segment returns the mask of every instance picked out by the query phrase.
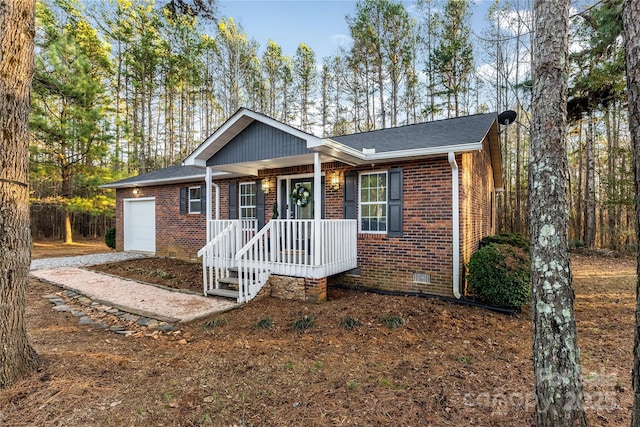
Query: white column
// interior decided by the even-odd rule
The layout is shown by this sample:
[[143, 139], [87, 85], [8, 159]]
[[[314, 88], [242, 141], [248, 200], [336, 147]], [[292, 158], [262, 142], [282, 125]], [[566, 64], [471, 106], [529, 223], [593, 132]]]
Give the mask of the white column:
[[206, 244], [212, 239], [211, 232], [212, 210], [212, 174], [211, 167], [206, 166], [206, 171]]
[[319, 152], [314, 152], [314, 196], [313, 194], [314, 201], [314, 256], [313, 265], [320, 265], [321, 258], [320, 254], [322, 246], [321, 231], [322, 196], [321, 164]]

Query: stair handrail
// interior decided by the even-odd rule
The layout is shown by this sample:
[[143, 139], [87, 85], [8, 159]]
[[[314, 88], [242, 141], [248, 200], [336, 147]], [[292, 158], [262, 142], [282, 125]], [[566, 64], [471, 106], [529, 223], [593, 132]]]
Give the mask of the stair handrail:
[[[239, 295], [238, 302], [247, 302], [257, 295], [257, 294], [267, 281], [270, 275], [268, 263], [269, 262], [270, 252], [267, 247], [268, 241], [266, 238], [272, 227], [272, 222], [270, 221], [243, 246], [236, 254], [235, 259], [237, 263]], [[252, 252], [254, 256], [252, 259], [248, 259], [248, 255]], [[259, 246], [262, 241], [262, 247]]]
[[215, 257], [213, 253], [215, 248], [229, 236], [237, 227], [239, 222], [232, 222], [227, 226], [202, 248], [198, 251], [197, 256], [203, 258], [203, 292], [206, 297], [207, 295], [207, 291], [214, 289], [221, 274], [227, 276], [228, 276], [228, 268], [231, 266], [220, 265], [220, 263], [215, 263], [216, 259], [220, 260], [223, 257]]

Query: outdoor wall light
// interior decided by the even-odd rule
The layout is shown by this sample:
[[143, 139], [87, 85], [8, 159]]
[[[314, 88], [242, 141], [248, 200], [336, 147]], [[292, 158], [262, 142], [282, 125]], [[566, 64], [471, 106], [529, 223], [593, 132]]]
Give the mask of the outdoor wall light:
[[261, 188], [264, 194], [268, 194], [270, 190], [270, 183], [269, 179], [265, 179], [267, 178], [263, 179], [261, 184]]
[[137, 196], [139, 194], [139, 190], [136, 186], [132, 191], [133, 195]]
[[331, 186], [334, 190], [338, 190], [340, 186], [340, 174], [338, 171], [334, 171], [332, 175], [330, 181]]

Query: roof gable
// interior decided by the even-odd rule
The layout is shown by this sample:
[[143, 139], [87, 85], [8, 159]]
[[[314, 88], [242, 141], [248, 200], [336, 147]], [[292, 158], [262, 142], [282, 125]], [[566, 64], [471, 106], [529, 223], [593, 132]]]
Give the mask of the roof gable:
[[313, 153], [307, 147], [306, 140], [283, 130], [259, 121], [253, 121], [211, 157], [206, 162], [207, 166], [216, 166], [236, 163], [256, 161], [285, 157], [289, 157]]
[[184, 162], [185, 165], [191, 165], [204, 166], [225, 146], [233, 140], [249, 126], [255, 121], [257, 121], [298, 138], [306, 142], [307, 146], [317, 144], [320, 140], [319, 138], [276, 120], [263, 114], [245, 108], [241, 108], [187, 157]]

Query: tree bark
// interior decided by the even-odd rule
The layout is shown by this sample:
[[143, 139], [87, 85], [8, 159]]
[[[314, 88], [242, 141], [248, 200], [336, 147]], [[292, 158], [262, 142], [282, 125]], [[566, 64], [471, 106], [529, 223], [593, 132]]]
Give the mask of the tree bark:
[[580, 377], [580, 368], [573, 303], [574, 297], [568, 247], [568, 218], [566, 185], [568, 173], [568, 161], [565, 142], [566, 137], [567, 113], [568, 40], [569, 0], [539, 0], [534, 2], [534, 19], [535, 23], [532, 106], [532, 126], [529, 177], [530, 206], [532, 305], [534, 336], [533, 349], [536, 401], [536, 422], [538, 426], [587, 426], [583, 407], [583, 389]]
[[[623, 11], [623, 31], [625, 42], [626, 73], [629, 117], [629, 127], [632, 141], [634, 160], [635, 213], [636, 225], [636, 233], [640, 234], [640, 3], [636, 0], [625, 0]], [[631, 426], [640, 426], [640, 276], [639, 274], [636, 285], [635, 336], [633, 354], [634, 354], [632, 378], [634, 397]], [[637, 253], [637, 272], [640, 273], [640, 247]]]
[[0, 0], [0, 193], [0, 389], [7, 387], [32, 371], [38, 365], [38, 358], [28, 341], [24, 317], [25, 307], [25, 292], [28, 281], [31, 242], [29, 221], [28, 186], [28, 128], [30, 108], [30, 87], [33, 74], [34, 24], [34, 0]]

